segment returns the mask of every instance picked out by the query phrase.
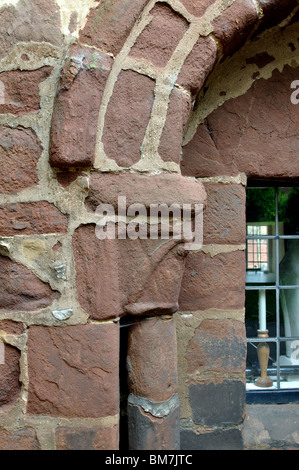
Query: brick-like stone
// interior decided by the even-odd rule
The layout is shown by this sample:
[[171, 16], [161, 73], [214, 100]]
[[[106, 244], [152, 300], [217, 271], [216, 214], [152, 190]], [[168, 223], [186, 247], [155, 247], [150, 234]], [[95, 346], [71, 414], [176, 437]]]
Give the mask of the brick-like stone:
[[246, 224], [245, 210], [246, 198], [246, 190], [242, 185], [232, 184], [210, 183], [204, 183], [207, 194], [207, 206], [204, 212], [203, 227], [203, 244], [245, 244]]
[[56, 99], [53, 116], [51, 129], [50, 162], [52, 166], [60, 168], [69, 167], [87, 167], [92, 165], [94, 160], [100, 106], [104, 89], [113, 61], [111, 57], [94, 49], [73, 44], [70, 49], [62, 71], [60, 83], [60, 90]]
[[20, 127], [14, 128], [9, 128], [2, 126], [0, 128], [0, 163], [1, 167], [0, 182], [0, 193], [9, 194], [15, 193], [27, 188], [34, 186], [38, 183], [37, 164], [42, 152], [41, 144], [34, 131]]
[[23, 323], [14, 321], [12, 320], [1, 320], [0, 323], [0, 330], [2, 330], [9, 334], [17, 335], [22, 334], [25, 330], [25, 326]]
[[256, 6], [252, 0], [236, 0], [233, 4], [222, 13], [218, 18], [214, 20], [213, 25], [214, 34], [223, 47], [223, 51], [225, 55], [231, 55], [244, 44], [258, 19], [258, 14]]
[[118, 377], [119, 349], [119, 326], [113, 323], [105, 324], [90, 324], [74, 326], [58, 327], [29, 326], [28, 344], [29, 390], [27, 412], [31, 414], [67, 417], [98, 418], [117, 414], [119, 405]]
[[180, 72], [177, 81], [178, 84], [191, 92], [195, 96], [198, 94], [212, 70], [216, 62], [218, 54], [218, 50], [216, 42], [211, 37], [199, 37], [199, 38], [192, 50], [186, 59]]
[[16, 263], [4, 256], [0, 255], [0, 281], [1, 285], [0, 296], [0, 310], [5, 312], [32, 311], [47, 307], [56, 299], [61, 295], [57, 291], [52, 291], [49, 285], [43, 282], [31, 271], [26, 267], [18, 263]]
[[4, 5], [0, 10], [0, 57], [4, 57], [12, 48], [16, 44], [20, 42], [26, 42], [30, 41], [38, 43], [45, 42], [50, 43], [57, 46], [61, 45], [62, 39], [60, 13], [57, 3], [53, 0], [20, 0], [14, 5]]
[[116, 161], [117, 164], [124, 167], [129, 167], [139, 161], [141, 153], [141, 148], [151, 113], [154, 100], [154, 90], [155, 82], [150, 77], [128, 70], [121, 72], [117, 81], [114, 87], [114, 91], [109, 103], [105, 118], [105, 122], [103, 136], [103, 143], [105, 152], [108, 157]]
[[174, 408], [168, 415], [162, 418], [153, 417], [149, 413], [145, 413], [140, 406], [133, 405], [129, 404], [128, 409], [129, 436], [130, 448], [134, 450], [180, 450], [180, 440], [179, 419], [180, 415], [179, 411], [179, 407]]
[[200, 0], [202, 1], [194, 0], [180, 0], [180, 1], [187, 10], [193, 15], [197, 17], [199, 17], [203, 16], [207, 9], [208, 8], [215, 3], [216, 0]]
[[19, 364], [20, 356], [20, 351], [11, 345], [5, 344], [4, 347], [4, 356], [0, 363], [0, 407], [7, 405], [12, 403], [19, 397], [21, 389], [21, 385], [19, 380], [20, 370]]
[[298, 6], [297, 0], [260, 0], [259, 3], [263, 11], [263, 16], [255, 34], [260, 34], [263, 30], [268, 29], [279, 24], [280, 23], [291, 14], [294, 9]]
[[159, 318], [146, 320], [131, 327], [129, 331], [128, 344], [127, 364], [128, 370], [128, 384], [130, 392], [137, 396], [147, 398], [154, 402], [161, 402], [170, 399], [177, 391], [177, 348], [175, 322], [173, 318], [169, 320], [163, 320]]
[[17, 450], [17, 451], [30, 450], [41, 450], [40, 444], [37, 438], [35, 430], [31, 428], [23, 428], [15, 430], [6, 430], [0, 427], [0, 450], [8, 451], [12, 451]]
[[210, 308], [225, 309], [240, 309], [244, 308], [245, 298], [245, 275], [246, 271], [245, 260], [245, 253], [241, 251], [237, 251], [229, 253], [222, 253], [212, 257], [208, 254], [202, 252], [190, 253], [187, 257], [186, 264], [179, 301], [180, 311], [186, 311], [205, 310]]
[[244, 418], [245, 400], [246, 393], [244, 384], [241, 380], [225, 379], [222, 381], [220, 380], [191, 383], [188, 387], [192, 412], [193, 420], [197, 425], [216, 426], [228, 426], [241, 424]]
[[6, 204], [0, 207], [0, 235], [3, 236], [28, 235], [51, 233], [65, 233], [67, 230], [68, 217], [60, 212], [55, 206], [45, 201], [38, 201], [40, 202]]
[[0, 81], [3, 96], [0, 102], [0, 114], [10, 113], [15, 115], [19, 115], [34, 112], [40, 110], [40, 103], [39, 84], [48, 78], [52, 71], [52, 67], [48, 66], [45, 66], [37, 70], [27, 71], [14, 70], [0, 73]]
[[233, 428], [228, 430], [218, 429], [211, 431], [205, 431], [198, 433], [198, 434], [191, 430], [182, 430], [180, 438], [181, 442], [181, 450], [244, 450], [244, 448], [241, 430], [237, 428]]
[[298, 126], [298, 115], [297, 106], [292, 104], [290, 84], [298, 78], [299, 67], [285, 66], [282, 72], [275, 70], [269, 80], [261, 79], [255, 82], [245, 94], [237, 98], [229, 100], [208, 116], [205, 124], [201, 124], [194, 138], [183, 150], [182, 173], [186, 175], [203, 177], [221, 175], [236, 175], [243, 172], [250, 178], [290, 178], [299, 176], [297, 167], [294, 163], [299, 150], [298, 140], [296, 136], [296, 130]]
[[247, 349], [245, 328], [243, 323], [233, 320], [222, 320], [204, 319], [197, 328], [186, 349], [185, 356], [187, 363], [187, 370], [188, 374], [199, 374], [207, 371], [209, 372], [226, 374], [231, 373], [243, 373], [245, 367], [246, 353]]
[[131, 50], [130, 55], [133, 57], [141, 58], [147, 60], [156, 66], [162, 68], [166, 66], [172, 54], [188, 28], [189, 24], [182, 16], [177, 13], [168, 5], [163, 3], [157, 2], [149, 14], [152, 18], [150, 23], [139, 36], [135, 44]]
[[171, 94], [166, 121], [163, 130], [158, 150], [159, 154], [164, 161], [175, 161], [179, 166], [181, 155], [183, 134], [183, 130], [191, 110], [191, 101], [189, 95], [180, 91], [176, 88], [174, 88]]
[[56, 450], [81, 450], [85, 451], [90, 450], [118, 450], [119, 445], [118, 430], [118, 426], [108, 427], [102, 427], [86, 428], [83, 426], [81, 427], [68, 428], [62, 427], [56, 428], [55, 434], [56, 438]]
[[122, 3], [117, 0], [101, 2], [97, 7], [91, 9], [84, 27], [80, 33], [79, 39], [82, 43], [90, 45], [107, 52], [111, 52], [115, 56], [119, 53], [132, 29], [149, 0], [122, 0]]

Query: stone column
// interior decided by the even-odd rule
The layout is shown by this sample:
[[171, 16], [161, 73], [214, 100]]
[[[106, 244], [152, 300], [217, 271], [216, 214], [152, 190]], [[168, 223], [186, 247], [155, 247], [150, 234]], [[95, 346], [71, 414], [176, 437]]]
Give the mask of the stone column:
[[177, 360], [177, 347], [175, 321], [172, 316], [163, 316], [146, 318], [130, 327], [128, 342], [127, 364], [128, 372], [128, 387], [130, 393], [128, 399], [128, 418], [129, 446], [130, 450], [180, 450], [180, 420], [179, 401], [177, 393], [178, 385]]

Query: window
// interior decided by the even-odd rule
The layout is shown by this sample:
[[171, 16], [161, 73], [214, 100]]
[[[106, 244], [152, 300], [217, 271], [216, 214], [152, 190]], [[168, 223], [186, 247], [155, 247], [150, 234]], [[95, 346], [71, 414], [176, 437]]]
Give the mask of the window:
[[247, 190], [246, 216], [247, 220], [246, 251], [246, 297], [245, 312], [247, 339], [246, 386], [248, 392], [276, 392], [292, 391], [299, 395], [299, 187], [284, 187], [280, 186], [262, 187], [253, 184]]

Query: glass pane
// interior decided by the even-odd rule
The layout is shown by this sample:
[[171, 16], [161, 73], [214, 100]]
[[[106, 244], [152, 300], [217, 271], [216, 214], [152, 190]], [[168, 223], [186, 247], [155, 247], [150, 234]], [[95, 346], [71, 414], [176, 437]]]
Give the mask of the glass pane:
[[275, 228], [275, 188], [247, 188], [246, 207], [246, 219], [248, 223], [259, 224], [263, 222], [265, 223], [264, 225], [273, 224]]
[[[280, 284], [284, 286], [290, 286], [299, 285], [299, 240], [280, 240], [280, 265], [279, 270]], [[299, 297], [296, 298], [299, 300]]]
[[257, 338], [259, 329], [263, 331], [268, 330], [269, 337], [276, 337], [276, 290], [246, 290], [245, 301], [246, 337]]
[[286, 188], [278, 188], [278, 202], [279, 224], [279, 235], [299, 235], [299, 213], [298, 209], [299, 205], [299, 187], [288, 187]]
[[[275, 240], [269, 239], [247, 239], [247, 246], [246, 254], [247, 258], [247, 264], [246, 283], [253, 285], [275, 285], [276, 279], [275, 244]], [[249, 225], [246, 230], [251, 231], [252, 228], [257, 228]], [[264, 228], [268, 230], [268, 226]]]

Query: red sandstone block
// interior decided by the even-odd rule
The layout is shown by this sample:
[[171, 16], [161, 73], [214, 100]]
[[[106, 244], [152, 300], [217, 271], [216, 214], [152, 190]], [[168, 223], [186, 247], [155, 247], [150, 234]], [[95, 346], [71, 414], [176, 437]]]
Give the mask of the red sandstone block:
[[225, 55], [231, 55], [244, 44], [258, 19], [258, 14], [256, 6], [252, 0], [236, 0], [233, 4], [222, 13], [213, 23], [214, 33], [217, 39], [219, 40], [223, 47], [223, 51]]
[[195, 330], [193, 336], [189, 342], [185, 352], [185, 358], [187, 362], [187, 374], [219, 373], [224, 374], [243, 373], [245, 368], [246, 352], [247, 349], [245, 328], [243, 323], [238, 321], [227, 319], [204, 319]]
[[259, 3], [263, 11], [263, 15], [259, 26], [256, 33], [259, 34], [264, 30], [272, 27], [277, 25], [291, 14], [294, 9], [298, 6], [297, 0], [260, 0]]
[[245, 257], [245, 253], [240, 250], [235, 252], [218, 254], [213, 258], [208, 254], [202, 252], [192, 253], [189, 254], [186, 261], [186, 267], [182, 282], [179, 304], [181, 311], [187, 311], [204, 310], [213, 308], [218, 309], [239, 309], [244, 308], [245, 296], [245, 276], [246, 272]]
[[216, 62], [218, 53], [218, 49], [215, 41], [209, 37], [200, 37], [194, 46], [192, 50], [186, 59], [181, 70], [177, 80], [177, 83], [186, 89], [190, 91], [193, 95], [197, 95], [211, 72]]
[[128, 353], [127, 357], [128, 371], [128, 384], [130, 393], [138, 397], [146, 398], [154, 402], [161, 402], [170, 399], [177, 391], [177, 348], [175, 323], [174, 319], [164, 320], [160, 318], [154, 319], [147, 319], [130, 327], [128, 341]]
[[149, 14], [152, 18], [150, 23], [143, 31], [138, 38], [130, 53], [131, 56], [147, 60], [156, 66], [161, 68], [166, 66], [178, 44], [187, 30], [189, 26], [188, 22], [182, 16], [177, 13], [168, 5], [163, 3], [157, 2]]
[[16, 450], [20, 451], [25, 450], [41, 450], [41, 448], [34, 430], [30, 428], [23, 428], [16, 430], [6, 430], [0, 427], [0, 450]]
[[60, 83], [60, 91], [57, 97], [54, 109], [51, 131], [50, 156], [50, 165], [60, 168], [69, 167], [87, 167], [92, 165], [94, 160], [100, 106], [104, 89], [113, 61], [111, 57], [94, 49], [76, 45], [71, 47], [64, 65]]
[[34, 112], [40, 110], [40, 105], [39, 84], [48, 78], [52, 71], [52, 67], [46, 66], [40, 69], [32, 71], [26, 71], [14, 70], [0, 73], [0, 88], [1, 92], [0, 97], [0, 114], [10, 113], [16, 115]]
[[[1, 343], [0, 368], [0, 409], [5, 405], [12, 404], [19, 397], [21, 390], [21, 384], [19, 380], [20, 372], [20, 368], [19, 364], [20, 358], [20, 351], [14, 347], [5, 343], [4, 348], [4, 352], [2, 348], [4, 343]], [[0, 440], [0, 449], [1, 447], [1, 438]]]
[[115, 160], [118, 165], [125, 167], [130, 167], [139, 161], [141, 153], [141, 148], [151, 113], [154, 100], [154, 90], [155, 82], [147, 76], [129, 70], [121, 72], [115, 85], [113, 94], [110, 100], [106, 114], [103, 137], [104, 150], [108, 158]]
[[118, 426], [110, 427], [104, 427], [86, 428], [82, 426], [79, 428], [75, 427], [69, 428], [65, 427], [57, 428], [55, 432], [56, 440], [56, 450], [118, 450], [119, 445]]
[[11, 128], [0, 126], [0, 164], [1, 168], [0, 179], [0, 193], [9, 194], [15, 193], [27, 188], [30, 188], [38, 183], [37, 164], [42, 152], [41, 144], [34, 131], [20, 127]]
[[205, 183], [204, 185], [207, 192], [207, 205], [204, 212], [203, 227], [203, 244], [245, 244], [246, 226], [245, 208], [246, 202], [246, 189], [241, 185], [235, 184]]
[[187, 10], [193, 15], [197, 17], [199, 17], [203, 16], [207, 9], [209, 7], [213, 4], [214, 4], [216, 0], [199, 0], [201, 1], [195, 0], [180, 0], [180, 1]]
[[61, 295], [57, 291], [52, 291], [49, 285], [43, 282], [31, 271], [26, 267], [18, 263], [14, 262], [7, 257], [0, 255], [0, 282], [1, 286], [0, 293], [0, 311], [9, 312], [25, 311], [27, 312], [36, 310], [47, 307], [56, 299]]
[[58, 327], [29, 326], [28, 345], [29, 391], [27, 411], [30, 414], [45, 415], [67, 417], [96, 418], [114, 415], [118, 413], [119, 401], [118, 371], [119, 357], [119, 326], [113, 323], [107, 324], [90, 324], [74, 326]]
[[142, 11], [147, 4], [149, 0], [122, 0], [120, 3], [119, 0], [112, 0], [100, 3], [97, 8], [91, 8], [86, 23], [80, 34], [79, 39], [82, 43], [94, 46], [104, 51], [113, 53], [115, 56], [119, 53], [132, 29], [133, 26], [138, 19]]
[[45, 201], [38, 201], [40, 202], [23, 203], [7, 204], [0, 207], [0, 235], [3, 236], [25, 235], [51, 233], [63, 233], [67, 231], [67, 227], [68, 217], [60, 212], [55, 206]]
[[173, 161], [178, 164], [180, 164], [181, 153], [182, 145], [183, 131], [191, 109], [191, 100], [188, 94], [181, 91], [176, 88], [174, 88], [170, 96], [170, 99], [167, 116], [164, 128], [162, 134], [158, 150], [159, 154], [164, 161]]

